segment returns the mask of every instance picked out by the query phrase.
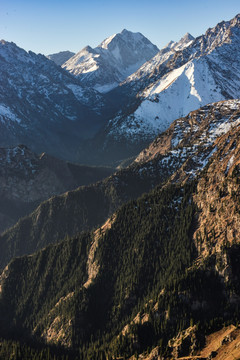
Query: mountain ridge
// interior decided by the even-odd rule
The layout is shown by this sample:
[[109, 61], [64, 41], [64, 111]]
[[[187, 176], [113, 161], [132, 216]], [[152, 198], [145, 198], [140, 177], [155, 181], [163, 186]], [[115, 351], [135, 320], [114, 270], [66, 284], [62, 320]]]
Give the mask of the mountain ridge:
[[36, 152], [45, 151], [57, 157], [72, 159], [73, 150], [84, 137], [88, 137], [98, 130], [102, 123], [101, 113], [102, 96], [94, 90], [83, 88], [73, 76], [44, 56], [25, 51], [12, 42], [0, 41], [0, 73], [1, 77], [0, 90], [0, 125], [1, 133], [0, 138], [1, 146], [16, 146], [20, 144], [25, 144]]
[[[106, 149], [111, 149], [112, 156], [119, 159], [136, 155], [140, 148], [144, 148], [158, 133], [166, 130], [173, 120], [209, 103], [228, 99], [239, 98], [240, 70], [239, 54], [240, 32], [240, 14], [229, 21], [221, 23], [195, 39], [188, 42], [187, 47], [176, 51], [172, 48], [164, 48], [154, 57], [143, 65], [140, 69], [108, 94], [114, 99], [122, 98], [122, 107], [117, 113], [93, 139], [91, 143], [91, 147], [96, 147], [100, 157], [108, 156]], [[128, 151], [126, 155], [122, 153], [122, 143]], [[80, 149], [80, 158], [85, 153]]]
[[[54, 197], [40, 205], [32, 214], [21, 220], [13, 227], [0, 236], [1, 255], [0, 260], [0, 267], [3, 267], [12, 256], [18, 256], [24, 254], [25, 249], [32, 252], [49, 244], [60, 240], [68, 236], [73, 236], [82, 231], [86, 231], [102, 224], [126, 201], [139, 197], [143, 192], [148, 192], [157, 185], [166, 183], [184, 183], [197, 177], [212, 158], [217, 150], [216, 141], [219, 137], [230, 131], [231, 125], [235, 130], [239, 125], [240, 120], [239, 107], [239, 100], [229, 100], [206, 106], [194, 112], [190, 113], [187, 117], [176, 120], [166, 132], [161, 135], [144, 151], [140, 154], [132, 165], [115, 173], [108, 178], [91, 186], [82, 187], [59, 196]], [[27, 247], [25, 242], [31, 239], [31, 243]]]
[[69, 163], [58, 159], [45, 153], [38, 155], [30, 151], [25, 145], [20, 145], [12, 148], [0, 148], [0, 179], [1, 189], [0, 194], [1, 198], [0, 211], [0, 232], [15, 224], [19, 218], [25, 216], [31, 212], [43, 201], [57, 194], [63, 193], [67, 190], [71, 190], [81, 185], [87, 185], [103, 178], [111, 174], [114, 169], [88, 167]]
[[[37, 339], [75, 349], [77, 358], [91, 359], [124, 357], [130, 360], [151, 353], [151, 349], [156, 348], [155, 355], [160, 356], [165, 360], [171, 358], [176, 359], [186, 356], [198, 356], [207, 335], [221, 329], [224, 324], [235, 324], [230, 329], [236, 329], [239, 313], [239, 260], [240, 256], [239, 233], [239, 172], [240, 148], [238, 142], [240, 131], [239, 101], [231, 100], [208, 106], [192, 113], [188, 118], [178, 120], [170, 130], [174, 136], [170, 145], [172, 151], [181, 150], [181, 145], [194, 149], [194, 142], [200, 141], [199, 149], [209, 146], [209, 150], [216, 149], [212, 155], [193, 177], [188, 175], [192, 167], [191, 154], [186, 160], [187, 183], [183, 178], [159, 185], [148, 193], [121, 206], [106, 224], [93, 233], [86, 232], [57, 244], [49, 246], [37, 253], [12, 260], [1, 275], [0, 282], [1, 295], [0, 306], [2, 322], [0, 331], [16, 331], [16, 324], [21, 324], [21, 332], [27, 337], [29, 333]], [[237, 221], [233, 226], [236, 233], [235, 241], [228, 230], [223, 241], [212, 230], [211, 226], [218, 218], [218, 225], [227, 221], [229, 212]], [[177, 143], [179, 128], [183, 122], [190, 124], [182, 143]], [[223, 194], [215, 199], [211, 194], [216, 184], [216, 178]], [[194, 128], [202, 125], [202, 139]], [[193, 138], [187, 144], [183, 143], [189, 138], [188, 130]], [[89, 285], [85, 286], [89, 279], [89, 274], [93, 275]], [[206, 214], [209, 220], [207, 226], [204, 220]], [[163, 160], [160, 153], [155, 159]], [[207, 139], [203, 132], [208, 129]], [[153, 166], [151, 157], [148, 162]], [[198, 236], [194, 237], [195, 230]]]

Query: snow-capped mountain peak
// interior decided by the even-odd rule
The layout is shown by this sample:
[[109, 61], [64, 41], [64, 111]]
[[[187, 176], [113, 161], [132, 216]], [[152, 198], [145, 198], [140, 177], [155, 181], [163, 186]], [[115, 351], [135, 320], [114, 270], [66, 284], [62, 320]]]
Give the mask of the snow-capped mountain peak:
[[189, 33], [186, 33], [180, 40], [180, 41], [176, 43], [176, 46], [174, 46], [174, 49], [177, 51], [181, 50], [187, 47], [193, 42], [195, 38]]
[[182, 40], [186, 41], [190, 41], [195, 39], [188, 31], [182, 38], [180, 41]]
[[140, 33], [134, 33], [125, 29], [121, 33], [115, 34], [109, 37], [102, 42], [94, 49], [88, 46], [83, 49], [65, 63], [62, 67], [80, 78], [82, 84], [90, 86], [101, 92], [107, 92], [116, 86], [139, 68], [144, 63], [153, 57], [158, 52], [158, 48], [154, 45], [145, 37]]
[[130, 45], [126, 43], [132, 42], [134, 47], [134, 45], [143, 46], [142, 44], [148, 44], [151, 48], [156, 49], [156, 48], [148, 39], [143, 36], [140, 32], [134, 33], [126, 29], [123, 29], [120, 33], [116, 34], [114, 34], [103, 41], [97, 48], [101, 48], [110, 50], [110, 49], [118, 44], [121, 46], [121, 42], [127, 44], [128, 46]]

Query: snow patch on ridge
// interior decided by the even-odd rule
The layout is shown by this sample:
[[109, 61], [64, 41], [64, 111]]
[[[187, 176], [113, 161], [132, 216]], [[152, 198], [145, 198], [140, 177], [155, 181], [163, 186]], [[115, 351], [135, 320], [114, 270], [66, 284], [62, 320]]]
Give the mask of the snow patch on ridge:
[[119, 85], [118, 84], [117, 82], [112, 82], [114, 83], [111, 83], [103, 85], [97, 83], [94, 87], [95, 90], [99, 91], [99, 92], [104, 94], [105, 93], [106, 93], [115, 88]]
[[20, 123], [21, 121], [11, 110], [10, 108], [3, 104], [0, 104], [0, 120], [1, 122], [5, 122], [6, 120], [10, 120], [14, 122]]
[[232, 166], [234, 162], [235, 156], [236, 155], [232, 155], [228, 162], [225, 174], [228, 174], [229, 170]]

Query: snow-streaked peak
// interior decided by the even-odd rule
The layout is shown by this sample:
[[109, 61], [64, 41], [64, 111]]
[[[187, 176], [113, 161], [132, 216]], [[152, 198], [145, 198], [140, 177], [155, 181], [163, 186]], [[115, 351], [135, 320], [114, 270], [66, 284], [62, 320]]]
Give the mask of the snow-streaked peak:
[[195, 38], [189, 33], [187, 33], [180, 39], [179, 43], [178, 41], [174, 47], [174, 50], [179, 51], [187, 47], [193, 42]]
[[137, 81], [140, 83], [142, 78], [148, 77], [149, 75], [158, 73], [158, 68], [162, 65], [170, 61], [174, 56], [177, 51], [181, 51], [186, 48], [190, 46], [194, 41], [194, 37], [191, 34], [187, 33], [177, 42], [173, 41], [171, 41], [165, 46], [151, 59], [147, 62], [142, 65], [137, 71], [129, 76], [124, 82], [129, 83]]
[[183, 39], [189, 41], [196, 39], [188, 32], [183, 36], [182, 40]]
[[11, 61], [11, 63], [20, 63], [18, 62], [25, 63], [34, 63], [35, 61], [34, 57], [32, 52], [28, 52], [23, 49], [18, 47], [15, 43], [6, 41], [1, 39], [0, 44], [0, 53], [1, 57], [5, 59], [6, 62]]
[[106, 92], [115, 87], [128, 76], [135, 71], [144, 63], [153, 57], [158, 52], [158, 48], [154, 45], [145, 37], [140, 33], [134, 33], [125, 29], [121, 33], [115, 34], [109, 37], [102, 42], [94, 49], [88, 46], [83, 49], [70, 59], [62, 66], [64, 68], [78, 77], [84, 85], [90, 86], [101, 92]]
[[172, 40], [166, 44], [163, 48], [164, 49], [169, 49], [173, 48], [176, 43], [176, 42]]
[[99, 48], [107, 49], [110, 50], [112, 46], [113, 47], [120, 41], [127, 43], [131, 41], [134, 44], [136, 44], [141, 47], [141, 43], [148, 44], [151, 48], [156, 49], [156, 47], [146, 38], [139, 32], [134, 33], [126, 29], [123, 29], [120, 33], [116, 34], [114, 34], [103, 41], [101, 44], [97, 46], [97, 50]]
[[171, 41], [162, 49], [169, 49], [177, 51], [184, 49], [184, 48], [189, 46], [193, 41], [195, 39], [190, 33], [186, 33], [178, 42], [172, 41]]
[[[188, 61], [201, 56], [209, 54], [225, 44], [231, 44], [236, 47], [236, 52], [239, 47], [240, 39], [240, 14], [239, 14], [229, 21], [224, 21], [218, 24], [214, 27], [208, 29], [204, 35], [200, 36], [193, 40], [191, 35], [187, 33], [178, 43], [171, 41], [162, 49], [149, 61], [144, 64], [134, 73], [129, 76], [125, 81], [126, 84], [130, 84], [131, 88], [136, 85], [137, 91], [149, 85], [147, 84], [152, 82], [151, 78], [161, 77], [166, 71], [170, 71], [170, 69], [179, 67], [183, 65]], [[170, 67], [165, 65], [171, 63]]]

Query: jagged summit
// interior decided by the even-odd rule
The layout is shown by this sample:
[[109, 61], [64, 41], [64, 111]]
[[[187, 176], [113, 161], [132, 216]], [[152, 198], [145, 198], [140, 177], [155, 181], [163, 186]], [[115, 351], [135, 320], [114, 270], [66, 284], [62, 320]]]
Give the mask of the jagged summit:
[[28, 52], [23, 49], [18, 47], [14, 42], [9, 42], [1, 39], [0, 44], [0, 54], [3, 59], [5, 59], [6, 62], [11, 61], [12, 63], [19, 64], [20, 62], [25, 63], [34, 63], [35, 61], [35, 56], [40, 58], [41, 56], [42, 55], [37, 55], [33, 53], [30, 51]]
[[141, 46], [140, 42], [143, 42], [152, 46], [152, 45], [148, 39], [143, 36], [140, 32], [132, 32], [126, 29], [123, 29], [120, 33], [114, 34], [111, 36], [107, 38], [96, 47], [98, 48], [102, 48], [107, 49], [112, 47], [110, 46], [115, 46], [115, 44], [122, 41], [127, 43], [127, 42], [131, 41], [134, 43], [136, 43], [136, 45]]
[[194, 40], [195, 38], [188, 32], [181, 38], [183, 39]]
[[196, 39], [189, 33], [187, 33], [177, 42], [171, 40], [163, 49], [171, 49], [177, 51], [181, 50], [186, 47], [190, 45], [193, 40]]
[[134, 72], [144, 63], [153, 57], [158, 52], [158, 48], [154, 45], [145, 37], [140, 33], [134, 33], [123, 28], [122, 33], [114, 34], [101, 42], [97, 47], [93, 49], [89, 46], [87, 46], [66, 62], [62, 67], [80, 78], [82, 84], [93, 87], [100, 92], [107, 92], [115, 87], [128, 76]]
[[183, 49], [184, 48], [189, 46], [195, 39], [190, 33], [186, 33], [180, 40], [176, 45], [174, 49], [178, 51]]
[[81, 50], [84, 52], [91, 52], [95, 53], [94, 49], [90, 46], [88, 45]]

